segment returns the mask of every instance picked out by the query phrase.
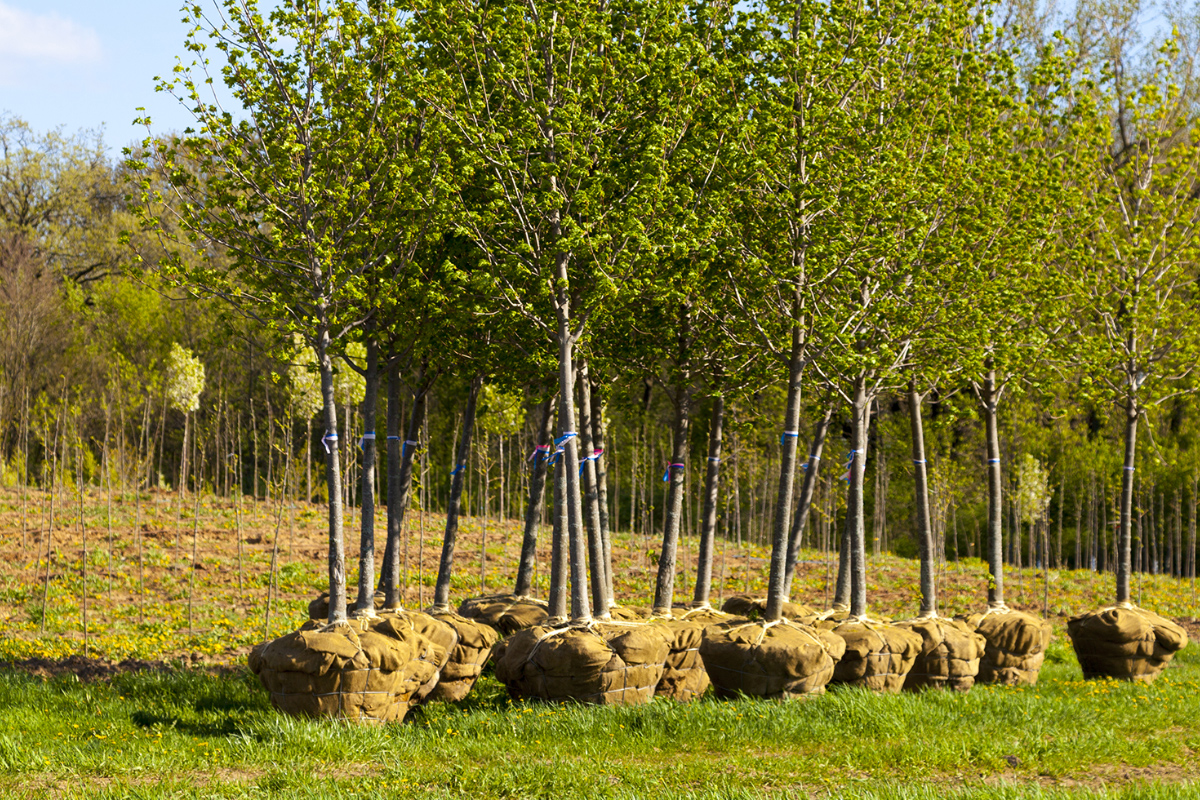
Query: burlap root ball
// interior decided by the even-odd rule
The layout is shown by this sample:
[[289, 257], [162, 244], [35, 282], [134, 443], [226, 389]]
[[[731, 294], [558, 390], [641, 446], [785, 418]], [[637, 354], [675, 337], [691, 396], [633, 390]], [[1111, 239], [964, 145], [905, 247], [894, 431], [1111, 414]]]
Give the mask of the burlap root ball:
[[902, 688], [911, 691], [927, 688], [945, 688], [964, 692], [970, 690], [974, 684], [986, 643], [983, 637], [962, 621], [936, 617], [899, 622], [894, 625], [913, 631], [921, 637], [922, 645]]
[[548, 617], [548, 606], [545, 601], [512, 594], [498, 594], [465, 599], [460, 605], [458, 611], [460, 616], [482, 622], [499, 631], [501, 635], [507, 636], [517, 631], [545, 624]]
[[608, 618], [615, 621], [632, 622], [644, 622], [647, 618], [651, 616], [651, 611], [646, 608], [635, 606], [626, 606], [615, 604], [608, 609]]
[[384, 609], [378, 616], [361, 621], [386, 634], [389, 629], [380, 625], [385, 620], [393, 620], [395, 626], [414, 631], [430, 641], [437, 673], [416, 692], [413, 699], [413, 705], [425, 702], [430, 696], [440, 680], [442, 671], [446, 666], [459, 640], [458, 632], [454, 627], [423, 612], [398, 609]]
[[[310, 619], [323, 621], [327, 620], [329, 611], [329, 592], [324, 592], [309, 603], [308, 614]], [[378, 612], [383, 608], [386, 598], [383, 592], [377, 591], [374, 595], [374, 610]], [[347, 613], [352, 615], [357, 601], [357, 591], [352, 589], [346, 605]]]
[[712, 607], [707, 604], [697, 606], [674, 606], [673, 611], [674, 618], [693, 622], [697, 622], [706, 627], [737, 622], [745, 622], [750, 621], [746, 617], [729, 613]]
[[437, 674], [431, 642], [412, 630], [383, 621], [378, 627], [387, 629], [386, 633], [369, 627], [345, 623], [329, 626], [311, 626], [257, 646], [250, 653], [249, 666], [269, 693], [272, 704], [286, 714], [374, 722], [400, 721], [405, 717], [417, 690]]
[[976, 682], [984, 684], [1035, 686], [1052, 634], [1052, 628], [1049, 621], [1015, 610], [1005, 608], [960, 618], [984, 637], [986, 643]]
[[841, 621], [830, 619], [819, 621], [815, 626], [828, 631], [842, 639], [845, 645], [845, 653], [834, 670], [831, 685], [857, 686], [879, 692], [892, 693], [900, 692], [921, 648], [921, 637], [911, 631], [876, 620], [849, 618]]
[[845, 650], [844, 642], [838, 637], [800, 622], [781, 620], [772, 623], [750, 622], [708, 627], [700, 647], [700, 653], [716, 694], [720, 698], [732, 698], [742, 695], [775, 699], [787, 699], [822, 694]]
[[438, 683], [430, 695], [430, 700], [458, 701], [464, 699], [473, 687], [499, 638], [498, 632], [490, 626], [476, 620], [467, 619], [453, 612], [441, 612], [430, 610], [429, 615], [453, 627], [458, 635], [458, 641], [441, 673]]
[[503, 655], [496, 663], [496, 677], [505, 684], [511, 696], [518, 699], [538, 699], [550, 702], [574, 701], [604, 705], [639, 705], [650, 701], [663, 675], [665, 661], [671, 648], [672, 636], [662, 625], [593, 622], [587, 625], [558, 628], [539, 627], [518, 632], [507, 640]]
[[1103, 609], [1071, 618], [1068, 622], [1068, 633], [1085, 678], [1090, 679], [1105, 677], [1149, 683], [1154, 681], [1177, 652], [1187, 645], [1188, 639], [1184, 629], [1172, 621], [1144, 609], [1126, 605]]
[[[725, 613], [754, 620], [762, 618], [765, 612], [767, 604], [767, 598], [754, 596], [749, 594], [734, 594], [725, 600], [721, 608]], [[797, 621], [804, 621], [817, 615], [816, 610], [806, 605], [788, 602], [783, 602], [781, 616], [786, 619]]]
[[698, 622], [676, 618], [652, 619], [653, 624], [661, 626], [668, 631], [671, 638], [670, 649], [664, 663], [664, 673], [655, 691], [656, 695], [666, 697], [685, 702], [701, 697], [710, 685], [710, 681], [699, 653], [699, 648], [707, 626]]

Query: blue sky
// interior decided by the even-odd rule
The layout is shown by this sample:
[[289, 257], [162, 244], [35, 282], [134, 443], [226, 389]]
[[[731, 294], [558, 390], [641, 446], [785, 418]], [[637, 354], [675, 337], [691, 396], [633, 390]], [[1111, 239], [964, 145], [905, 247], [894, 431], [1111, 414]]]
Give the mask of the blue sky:
[[183, 128], [190, 117], [167, 95], [154, 92], [154, 75], [169, 73], [177, 55], [182, 55], [186, 30], [177, 0], [111, 0], [107, 2], [76, 0], [0, 0], [0, 112], [23, 118], [39, 131], [63, 125], [68, 131], [105, 125], [105, 142], [114, 151], [145, 134], [131, 124], [140, 105], [150, 111], [156, 132]]

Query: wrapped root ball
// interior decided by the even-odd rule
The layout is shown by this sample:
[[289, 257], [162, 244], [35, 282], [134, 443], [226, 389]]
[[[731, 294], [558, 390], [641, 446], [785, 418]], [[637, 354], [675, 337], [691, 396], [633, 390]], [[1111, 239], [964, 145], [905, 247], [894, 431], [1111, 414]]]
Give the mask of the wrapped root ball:
[[431, 700], [458, 701], [465, 698], [473, 687], [499, 638], [499, 634], [494, 628], [476, 620], [471, 620], [452, 612], [430, 612], [429, 616], [451, 626], [458, 635], [458, 641], [441, 673], [438, 683], [430, 695]]
[[1102, 609], [1072, 618], [1068, 621], [1068, 632], [1085, 678], [1111, 678], [1149, 683], [1154, 681], [1177, 652], [1187, 645], [1187, 634], [1179, 625], [1150, 611], [1129, 605]]
[[837, 636], [802, 623], [781, 620], [773, 623], [740, 623], [708, 628], [700, 647], [701, 656], [717, 696], [727, 698], [743, 695], [777, 699], [786, 699], [822, 694], [845, 650], [844, 642]]
[[466, 599], [461, 603], [457, 613], [461, 616], [481, 622], [497, 630], [500, 634], [507, 636], [517, 631], [544, 624], [548, 617], [548, 607], [546, 601], [510, 594], [499, 594]]
[[706, 626], [698, 622], [675, 618], [655, 620], [653, 624], [661, 626], [668, 631], [671, 637], [670, 649], [664, 663], [664, 673], [655, 691], [656, 695], [686, 702], [702, 696], [710, 684], [699, 650]]
[[[744, 594], [734, 594], [725, 600], [721, 608], [725, 613], [750, 619], [760, 619], [764, 615], [767, 604], [767, 598]], [[803, 621], [817, 615], [816, 610], [806, 605], [788, 602], [784, 602], [782, 606], [781, 617], [795, 621]]]
[[866, 688], [880, 692], [897, 693], [901, 690], [921, 648], [921, 637], [912, 631], [885, 623], [852, 618], [836, 623], [829, 619], [819, 624], [827, 627], [845, 642], [845, 653], [837, 665], [831, 683]]
[[977, 683], [1011, 685], [1035, 685], [1053, 630], [1048, 621], [1006, 607], [967, 617], [963, 620], [985, 638], [985, 647], [977, 677]]
[[967, 692], [974, 684], [986, 643], [984, 638], [963, 621], [932, 617], [896, 623], [896, 626], [910, 630], [922, 637], [922, 645], [913, 665], [906, 678], [903, 688], [910, 691], [925, 688], [945, 688]]
[[510, 637], [496, 666], [496, 677], [504, 683], [514, 698], [534, 698], [552, 702], [574, 701], [607, 705], [632, 705], [648, 703], [661, 679], [673, 639], [673, 635], [659, 624], [593, 622], [587, 625], [551, 629], [540, 627], [519, 632]]
[[431, 642], [413, 631], [393, 630], [386, 635], [364, 626], [338, 625], [302, 629], [256, 647], [250, 654], [249, 666], [269, 693], [273, 706], [290, 715], [378, 722], [398, 721], [404, 718], [416, 693], [436, 672]]

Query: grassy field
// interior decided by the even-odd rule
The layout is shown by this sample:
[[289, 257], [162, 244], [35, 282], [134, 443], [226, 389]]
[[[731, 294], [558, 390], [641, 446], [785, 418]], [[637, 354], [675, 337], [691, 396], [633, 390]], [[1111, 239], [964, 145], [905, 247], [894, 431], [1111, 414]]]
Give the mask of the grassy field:
[[[830, 797], [901, 798], [1086, 797], [1179, 798], [1200, 796], [1200, 657], [1192, 644], [1153, 687], [1083, 681], [1063, 629], [1065, 616], [1106, 602], [1112, 577], [1062, 571], [1013, 573], [1008, 580], [1014, 605], [1040, 611], [1047, 579], [1056, 635], [1037, 688], [977, 688], [967, 695], [931, 693], [886, 698], [848, 689], [798, 703], [704, 701], [687, 706], [661, 701], [633, 710], [513, 704], [489, 675], [461, 705], [431, 704], [398, 726], [372, 728], [286, 719], [270, 709], [265, 694], [242, 666], [246, 647], [263, 639], [272, 552], [277, 555], [278, 599], [272, 599], [271, 634], [295, 627], [324, 581], [322, 519], [316, 507], [242, 506], [239, 568], [237, 518], [226, 500], [202, 499], [193, 562], [191, 503], [181, 516], [170, 495], [143, 496], [139, 538], [132, 497], [114, 507], [111, 547], [103, 497], [85, 497], [83, 511], [88, 540], [88, 656], [82, 656], [83, 552], [77, 509], [56, 510], [44, 617], [47, 497], [0, 493], [0, 522], [8, 532], [0, 543], [0, 658], [11, 665], [0, 670], [0, 797], [422, 797], [673, 798]], [[870, 590], [875, 611], [901, 617], [916, 611], [916, 564], [890, 555], [870, 559]], [[630, 604], [647, 602], [653, 574], [653, 541], [619, 536], [620, 593]], [[411, 606], [430, 598], [441, 519], [428, 517], [421, 552], [419, 517], [410, 531], [408, 593]], [[718, 547], [718, 592], [762, 588], [765, 549]], [[941, 577], [944, 614], [982, 607], [983, 565], [972, 560], [944, 566]], [[486, 589], [506, 588], [520, 541], [516, 524], [488, 524]], [[1195, 615], [1190, 584], [1147, 576], [1141, 586], [1143, 605], [1189, 622]], [[454, 594], [463, 598], [480, 591], [481, 520], [467, 520]], [[824, 606], [829, 567], [825, 553], [808, 552], [797, 579], [796, 599]], [[693, 569], [696, 542], [684, 539], [684, 563]]]

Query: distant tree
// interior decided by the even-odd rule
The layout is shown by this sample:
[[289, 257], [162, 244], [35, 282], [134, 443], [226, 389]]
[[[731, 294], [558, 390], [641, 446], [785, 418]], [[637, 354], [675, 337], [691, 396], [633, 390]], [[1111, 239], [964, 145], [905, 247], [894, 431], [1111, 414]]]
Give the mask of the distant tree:
[[131, 253], [119, 244], [120, 232], [130, 226], [131, 218], [125, 207], [121, 172], [109, 158], [100, 131], [82, 131], [69, 135], [60, 128], [40, 134], [18, 117], [0, 113], [0, 232], [21, 236], [30, 242], [41, 261], [59, 276], [81, 284], [95, 282], [130, 265]]

